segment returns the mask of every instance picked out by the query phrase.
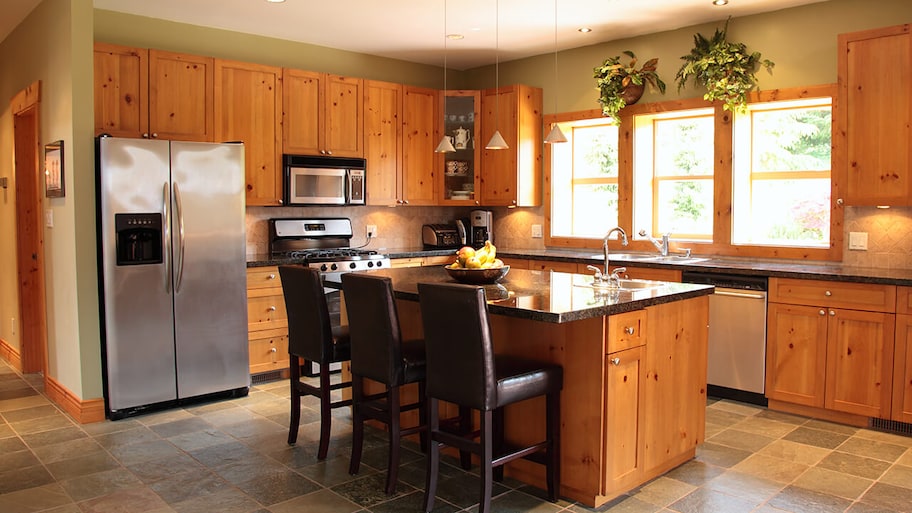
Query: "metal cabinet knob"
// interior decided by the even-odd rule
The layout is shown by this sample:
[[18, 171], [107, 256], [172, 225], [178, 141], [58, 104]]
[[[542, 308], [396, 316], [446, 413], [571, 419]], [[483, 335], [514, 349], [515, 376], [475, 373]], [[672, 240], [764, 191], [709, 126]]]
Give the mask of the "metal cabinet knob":
[[830, 316], [835, 316], [836, 314], [837, 313], [833, 310], [830, 310], [829, 313]]
[[275, 353], [277, 352], [277, 348], [273, 347], [269, 349], [271, 353]]
[[633, 335], [635, 332], [635, 328], [631, 326], [629, 326], [624, 328], [624, 332], [628, 335]]
[[619, 365], [620, 363], [620, 358], [616, 357], [611, 359], [611, 363], [614, 365]]
[[276, 306], [272, 305], [274, 306], [271, 306], [266, 310], [271, 311], [276, 311]]
[[826, 291], [825, 292], [825, 296], [829, 297], [832, 296], [832, 292], [828, 290]]
[[276, 279], [276, 275], [274, 274], [269, 274], [268, 277], [269, 280], [273, 280]]
[[820, 310], [819, 311], [819, 315], [824, 316], [822, 315], [826, 315], [826, 312], [822, 309]]

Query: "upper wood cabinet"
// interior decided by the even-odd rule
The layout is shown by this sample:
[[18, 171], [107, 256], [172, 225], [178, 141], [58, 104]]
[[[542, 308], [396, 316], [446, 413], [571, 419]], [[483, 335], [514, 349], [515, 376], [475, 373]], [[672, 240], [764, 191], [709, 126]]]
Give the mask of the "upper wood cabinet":
[[367, 190], [366, 199], [367, 205], [384, 206], [393, 206], [398, 204], [402, 197], [402, 110], [404, 90], [402, 84], [367, 80], [364, 83], [364, 143], [365, 157], [368, 163], [366, 181]]
[[438, 197], [442, 205], [463, 205], [472, 206], [479, 205], [478, 195], [480, 180], [481, 150], [485, 143], [477, 140], [481, 123], [481, 92], [477, 90], [447, 90], [445, 96], [441, 94], [442, 133], [450, 139], [456, 151], [444, 154], [443, 168], [439, 173]]
[[403, 116], [402, 193], [398, 203], [405, 205], [436, 205], [436, 187], [435, 174], [442, 165], [442, 157], [434, 151], [439, 141], [438, 120], [438, 91], [433, 89], [406, 86], [404, 92]]
[[284, 73], [283, 121], [283, 148], [285, 153], [347, 157], [363, 157], [363, 80], [324, 73], [285, 68]]
[[542, 89], [523, 85], [512, 85], [495, 89], [485, 90], [482, 95], [482, 129], [478, 142], [482, 147], [488, 143], [495, 130], [499, 130], [510, 148], [503, 150], [482, 149], [481, 186], [480, 202], [485, 206], [540, 206], [542, 202]]
[[215, 61], [215, 132], [217, 141], [242, 141], [245, 146], [246, 205], [273, 206], [282, 204], [281, 126], [282, 68], [219, 59]]
[[214, 102], [213, 98], [214, 76], [214, 59], [205, 57], [155, 50], [151, 50], [96, 43], [94, 57], [95, 135], [106, 133], [114, 136], [152, 138], [192, 141], [214, 141]]
[[847, 183], [845, 201], [847, 205], [912, 205], [912, 147], [909, 143], [912, 131], [912, 44], [909, 24], [838, 35], [838, 75], [840, 100], [836, 105], [840, 144], [836, 145], [837, 152], [845, 152], [836, 160], [845, 170]]

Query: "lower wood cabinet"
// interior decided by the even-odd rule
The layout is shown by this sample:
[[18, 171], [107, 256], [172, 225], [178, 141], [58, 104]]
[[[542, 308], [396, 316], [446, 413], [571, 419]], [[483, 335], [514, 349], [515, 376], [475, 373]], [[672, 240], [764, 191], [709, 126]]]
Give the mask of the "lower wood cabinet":
[[912, 424], [912, 287], [898, 287], [897, 294], [897, 308], [894, 351], [893, 368], [893, 387], [892, 410], [891, 419]]
[[288, 346], [288, 321], [280, 277], [276, 266], [247, 268], [248, 328], [248, 335], [250, 366], [250, 373], [254, 374], [287, 369], [289, 361]]
[[886, 285], [770, 278], [768, 313], [766, 383], [766, 396], [772, 400], [870, 417], [890, 418], [892, 397], [895, 314], [895, 287]]

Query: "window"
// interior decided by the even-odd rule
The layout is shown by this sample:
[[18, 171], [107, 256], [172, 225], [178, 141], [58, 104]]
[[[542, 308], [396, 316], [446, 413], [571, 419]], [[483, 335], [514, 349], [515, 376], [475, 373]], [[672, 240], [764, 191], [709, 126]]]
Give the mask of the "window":
[[830, 98], [819, 99], [756, 103], [750, 105], [746, 114], [736, 114], [734, 130], [733, 165], [733, 217], [732, 240], [733, 244], [750, 244], [811, 247], [828, 247], [830, 242], [832, 108]]
[[568, 143], [551, 145], [552, 165], [551, 218], [551, 234], [558, 237], [581, 238], [603, 237], [606, 230], [618, 224], [619, 201], [618, 194], [618, 129], [606, 118], [560, 122], [561, 129], [568, 138]]
[[644, 230], [651, 234], [671, 233], [675, 239], [712, 241], [713, 218], [714, 158], [714, 126], [713, 109], [701, 109], [690, 111], [634, 116], [634, 212], [633, 223], [635, 231]]

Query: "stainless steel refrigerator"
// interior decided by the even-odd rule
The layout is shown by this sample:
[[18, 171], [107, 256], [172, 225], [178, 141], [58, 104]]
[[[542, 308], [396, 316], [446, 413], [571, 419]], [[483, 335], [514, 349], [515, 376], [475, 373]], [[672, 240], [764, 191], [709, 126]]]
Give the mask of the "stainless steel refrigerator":
[[104, 334], [103, 355], [106, 406], [109, 418], [116, 419], [151, 408], [173, 406], [187, 399], [215, 394], [246, 395], [250, 385], [247, 334], [244, 145], [101, 137], [97, 141], [98, 236]]

